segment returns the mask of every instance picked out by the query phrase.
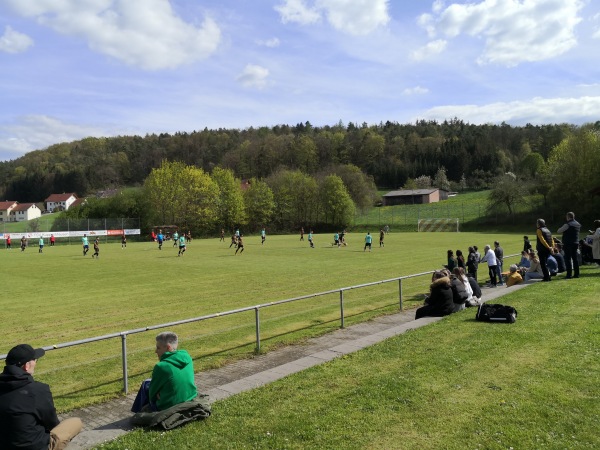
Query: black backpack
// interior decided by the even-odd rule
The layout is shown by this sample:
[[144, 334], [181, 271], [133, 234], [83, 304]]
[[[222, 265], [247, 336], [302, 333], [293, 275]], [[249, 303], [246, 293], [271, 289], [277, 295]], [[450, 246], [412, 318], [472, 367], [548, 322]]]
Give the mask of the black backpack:
[[498, 304], [492, 304], [484, 303], [477, 308], [476, 321], [494, 322], [515, 323], [517, 316], [517, 312], [515, 307]]

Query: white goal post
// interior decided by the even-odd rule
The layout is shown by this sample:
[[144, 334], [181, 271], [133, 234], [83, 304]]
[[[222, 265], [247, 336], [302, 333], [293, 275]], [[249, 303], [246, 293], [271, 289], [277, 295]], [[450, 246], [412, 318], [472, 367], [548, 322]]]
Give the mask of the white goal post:
[[431, 218], [429, 219], [418, 219], [418, 232], [459, 232], [459, 218]]

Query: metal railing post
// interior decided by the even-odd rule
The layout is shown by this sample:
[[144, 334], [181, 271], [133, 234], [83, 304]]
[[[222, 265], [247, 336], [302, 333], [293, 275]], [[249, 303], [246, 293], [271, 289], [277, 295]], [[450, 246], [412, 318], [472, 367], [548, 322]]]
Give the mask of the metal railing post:
[[123, 379], [123, 383], [124, 393], [128, 395], [128, 379], [127, 360], [127, 356], [126, 339], [127, 335], [122, 333], [121, 337], [122, 351], [122, 357]]
[[255, 307], [255, 314], [256, 334], [256, 353], [260, 352], [260, 315], [259, 311], [260, 311], [258, 307]]
[[345, 328], [344, 317], [344, 301], [343, 290], [340, 290], [340, 307], [341, 323], [341, 327], [342, 329]]
[[402, 278], [400, 278], [399, 281], [399, 301], [400, 311], [403, 311], [403, 301], [402, 282]]

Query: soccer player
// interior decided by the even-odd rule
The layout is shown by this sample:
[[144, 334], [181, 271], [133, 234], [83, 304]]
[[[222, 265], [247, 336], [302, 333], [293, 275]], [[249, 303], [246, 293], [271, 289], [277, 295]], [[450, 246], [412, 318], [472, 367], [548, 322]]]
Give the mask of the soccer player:
[[237, 245], [237, 235], [235, 234], [234, 233], [231, 237], [231, 242], [229, 248], [231, 248], [231, 246]]
[[97, 259], [98, 257], [99, 259], [99, 239], [97, 236], [93, 244], [94, 249], [94, 253], [92, 255], [92, 259], [95, 255]]
[[310, 231], [308, 235], [308, 240], [311, 248], [314, 248], [313, 235], [313, 230], [310, 230]]
[[244, 251], [243, 236], [244, 235], [240, 235], [237, 241], [237, 246], [235, 254], [237, 254], [240, 249], [241, 249], [240, 254]]
[[180, 237], [179, 235], [179, 249], [178, 256], [183, 256], [186, 250], [186, 239], [184, 234], [183, 233]]
[[89, 243], [88, 238], [86, 234], [82, 237], [83, 255], [83, 256], [87, 256], [86, 255], [89, 250]]
[[370, 234], [370, 232], [369, 231], [365, 237], [365, 243], [364, 250], [362, 251], [366, 251], [367, 246], [368, 247], [370, 252], [371, 252], [372, 241], [372, 237]]
[[50, 239], [50, 246], [54, 246], [55, 244], [55, 238], [53, 234], [51, 234]]
[[10, 235], [7, 235], [6, 238], [6, 247], [7, 249], [11, 249], [11, 239]]
[[266, 231], [264, 227], [263, 227], [261, 231], [261, 245], [263, 245], [266, 239]]
[[380, 230], [379, 243], [380, 247], [384, 247], [384, 239], [385, 233], [383, 229]]
[[44, 241], [43, 237], [40, 237], [39, 240], [39, 251], [37, 252], [42, 253], [43, 253]]
[[22, 253], [25, 249], [27, 245], [25, 237], [23, 236], [20, 241], [20, 245]]
[[164, 236], [161, 229], [159, 232], [156, 238], [158, 243], [158, 246], [159, 250], [162, 250], [163, 240], [164, 242]]
[[124, 248], [126, 248], [127, 244], [127, 239], [125, 234], [123, 234], [122, 237], [121, 242], [122, 246], [122, 250]]
[[304, 229], [305, 228], [301, 227], [300, 234], [300, 241], [304, 241]]
[[179, 236], [176, 230], [173, 235], [173, 247], [175, 247], [179, 244], [178, 243]]
[[223, 242], [225, 241], [224, 237], [225, 233], [225, 231], [222, 227], [221, 232], [220, 242], [223, 241]]

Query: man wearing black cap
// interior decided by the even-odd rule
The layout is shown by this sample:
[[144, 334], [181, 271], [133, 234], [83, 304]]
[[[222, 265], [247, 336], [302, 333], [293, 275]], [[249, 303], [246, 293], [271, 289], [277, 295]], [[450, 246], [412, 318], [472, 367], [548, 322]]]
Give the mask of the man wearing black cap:
[[57, 450], [65, 448], [69, 441], [81, 431], [83, 422], [78, 418], [71, 418], [59, 422], [54, 405], [52, 395], [48, 385], [33, 380], [33, 375], [37, 360], [45, 354], [44, 348], [33, 349], [29, 344], [21, 344], [12, 348], [7, 355], [4, 369], [0, 376], [0, 449], [23, 449], [40, 450], [44, 449]]

